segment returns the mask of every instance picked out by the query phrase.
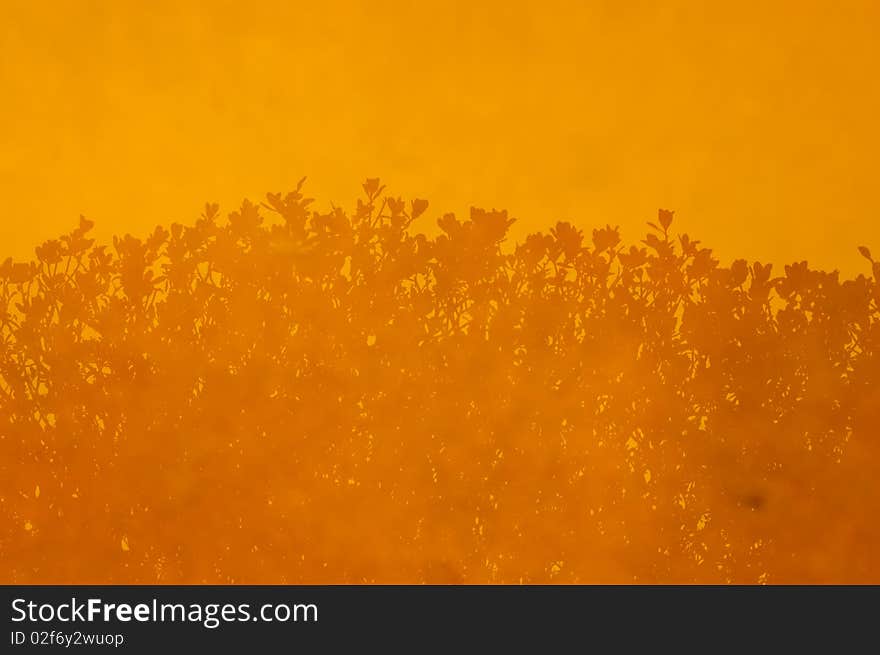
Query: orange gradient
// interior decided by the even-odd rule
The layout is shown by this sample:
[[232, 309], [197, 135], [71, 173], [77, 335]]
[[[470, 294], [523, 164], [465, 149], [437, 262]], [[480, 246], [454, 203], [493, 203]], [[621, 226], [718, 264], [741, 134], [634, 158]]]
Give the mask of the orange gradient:
[[0, 27], [0, 191], [5, 201], [0, 240], [0, 583], [819, 583], [880, 581], [877, 484], [880, 468], [880, 209], [874, 161], [880, 148], [880, 87], [874, 82], [880, 5], [874, 2], [697, 3], [325, 2], [162, 2], [6, 2]]
[[635, 237], [658, 206], [673, 207], [683, 228], [701, 231], [726, 261], [738, 255], [780, 263], [806, 258], [815, 266], [860, 272], [855, 246], [879, 241], [880, 195], [876, 193], [876, 154], [880, 149], [880, 87], [875, 83], [880, 9], [876, 2], [583, 2], [360, 1], [296, 2], [122, 2], [13, 0], [4, 2], [0, 33], [0, 191], [5, 203], [0, 235], [6, 253], [31, 257], [34, 243], [57, 235], [81, 213], [97, 221], [100, 237], [127, 231], [144, 235], [157, 222], [192, 219], [205, 199], [232, 209], [243, 198], [290, 189], [303, 174], [324, 206], [350, 203], [364, 174], [380, 176], [401, 194], [429, 197], [436, 215], [475, 206], [506, 208], [517, 218], [516, 236], [563, 219], [584, 227], [609, 223]]

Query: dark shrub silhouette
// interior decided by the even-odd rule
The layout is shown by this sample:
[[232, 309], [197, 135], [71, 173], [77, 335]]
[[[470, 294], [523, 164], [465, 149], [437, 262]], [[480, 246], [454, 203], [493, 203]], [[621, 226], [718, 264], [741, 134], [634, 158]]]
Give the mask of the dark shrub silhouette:
[[873, 275], [850, 280], [794, 262], [775, 277], [770, 265], [737, 260], [725, 268], [699, 241], [670, 233], [673, 214], [662, 209], [643, 242], [623, 246], [616, 227], [595, 228], [589, 238], [568, 222], [529, 236], [512, 250], [501, 247], [512, 221], [505, 212], [473, 209], [467, 221], [445, 214], [433, 239], [410, 227], [428, 204], [387, 196], [378, 180], [370, 179], [353, 213], [312, 211], [299, 186], [289, 195], [270, 194], [260, 207], [246, 201], [223, 222], [212, 204], [193, 226], [158, 227], [146, 240], [127, 235], [101, 247], [88, 238], [91, 222], [36, 249], [37, 261], [0, 266], [2, 339], [0, 369], [0, 558], [6, 583], [659, 582], [880, 582], [877, 428], [880, 424], [880, 266], [863, 247]]

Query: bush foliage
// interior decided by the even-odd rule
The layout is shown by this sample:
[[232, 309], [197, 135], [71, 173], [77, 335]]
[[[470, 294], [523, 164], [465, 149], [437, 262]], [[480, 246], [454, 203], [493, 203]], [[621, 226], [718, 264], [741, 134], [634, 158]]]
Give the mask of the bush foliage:
[[726, 268], [697, 239], [671, 233], [673, 214], [662, 209], [644, 240], [624, 247], [617, 227], [594, 228], [590, 238], [565, 221], [508, 249], [504, 241], [512, 221], [505, 212], [472, 209], [467, 221], [445, 214], [432, 238], [411, 227], [428, 203], [395, 198], [371, 178], [353, 213], [313, 211], [301, 188], [241, 206], [224, 220], [211, 204], [193, 226], [158, 227], [145, 240], [126, 235], [102, 247], [89, 238], [91, 221], [37, 248], [35, 261], [0, 266], [0, 561], [6, 583], [653, 582], [880, 582], [878, 499], [880, 400], [880, 267], [862, 247], [872, 275], [848, 279], [795, 262], [775, 277], [771, 265], [737, 260]]

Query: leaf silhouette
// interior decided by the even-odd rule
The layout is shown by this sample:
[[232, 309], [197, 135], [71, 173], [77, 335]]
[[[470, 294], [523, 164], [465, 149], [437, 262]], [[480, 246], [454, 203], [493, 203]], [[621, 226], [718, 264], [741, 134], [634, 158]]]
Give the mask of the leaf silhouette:
[[367, 179], [351, 213], [335, 205], [319, 212], [303, 194], [305, 178], [291, 191], [267, 193], [263, 203], [245, 201], [225, 218], [212, 202], [191, 222], [113, 237], [109, 247], [85, 237], [94, 225], [81, 216], [77, 227], [36, 247], [34, 261], [0, 263], [0, 537], [7, 580], [16, 583], [364, 583], [633, 583], [867, 582], [880, 580], [880, 533], [870, 526], [880, 509], [873, 472], [880, 461], [880, 368], [877, 364], [880, 266], [863, 245], [857, 251], [871, 262], [873, 276], [848, 279], [797, 260], [774, 279], [770, 262], [723, 261], [691, 235], [668, 238], [674, 212], [661, 209], [644, 241], [628, 241], [617, 226], [563, 220], [510, 244], [513, 219], [506, 211], [473, 207], [467, 215], [444, 214], [431, 234], [412, 227], [429, 203], [389, 194], [378, 178]]
[[428, 201], [421, 199], [415, 199], [412, 201], [411, 214], [413, 219], [418, 218], [427, 209], [428, 205]]

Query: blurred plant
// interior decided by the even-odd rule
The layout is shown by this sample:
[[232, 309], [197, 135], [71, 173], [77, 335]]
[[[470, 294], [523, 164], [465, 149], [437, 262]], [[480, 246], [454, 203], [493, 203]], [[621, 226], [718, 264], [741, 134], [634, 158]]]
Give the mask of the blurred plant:
[[429, 204], [387, 196], [379, 179], [367, 179], [354, 213], [314, 211], [300, 184], [290, 194], [270, 193], [260, 206], [246, 201], [223, 222], [217, 204], [209, 204], [193, 226], [158, 227], [148, 238], [116, 237], [109, 249], [87, 237], [94, 224], [83, 218], [73, 232], [36, 247], [36, 261], [0, 264], [0, 554], [6, 583], [117, 582], [880, 582], [877, 478], [880, 416], [880, 272], [867, 247], [858, 250], [871, 263], [873, 276], [846, 280], [797, 262], [773, 279], [770, 265], [736, 260], [727, 268], [689, 235], [672, 236], [673, 212], [663, 209], [640, 245], [622, 246], [618, 227], [593, 229], [589, 244], [580, 230], [564, 221], [508, 251], [502, 246], [513, 220], [501, 211], [472, 209], [467, 221], [445, 214], [433, 239], [411, 228]]

